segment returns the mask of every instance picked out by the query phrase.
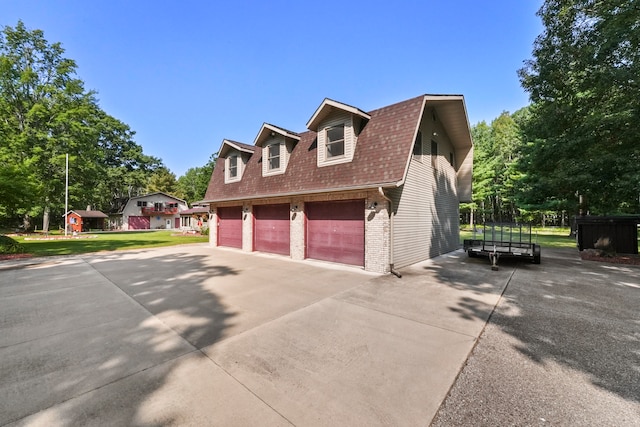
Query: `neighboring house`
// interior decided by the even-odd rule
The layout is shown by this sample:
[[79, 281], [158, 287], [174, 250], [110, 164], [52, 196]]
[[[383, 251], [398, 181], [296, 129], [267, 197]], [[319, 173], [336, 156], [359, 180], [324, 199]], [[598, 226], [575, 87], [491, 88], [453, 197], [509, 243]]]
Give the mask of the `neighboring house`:
[[69, 226], [68, 230], [74, 232], [80, 232], [94, 230], [105, 230], [105, 221], [108, 217], [106, 214], [98, 210], [93, 210], [89, 209], [87, 210], [70, 210], [66, 215], [67, 219], [67, 223]]
[[209, 210], [208, 206], [195, 206], [191, 208], [184, 211], [180, 212], [181, 222], [181, 229], [186, 230], [201, 231], [208, 227]]
[[172, 196], [162, 192], [156, 192], [140, 196], [130, 198], [124, 207], [122, 214], [121, 227], [125, 230], [158, 229], [180, 229], [180, 212], [188, 209], [187, 203], [183, 200]]
[[215, 246], [224, 246], [287, 255], [295, 259], [310, 258], [360, 266], [369, 271], [384, 273], [457, 249], [459, 245], [459, 203], [471, 200], [473, 148], [464, 99], [462, 95], [424, 95], [369, 112], [329, 99], [324, 100], [307, 123], [308, 131], [300, 134], [266, 123], [261, 126], [252, 146], [224, 139], [204, 201], [211, 206], [210, 243]]

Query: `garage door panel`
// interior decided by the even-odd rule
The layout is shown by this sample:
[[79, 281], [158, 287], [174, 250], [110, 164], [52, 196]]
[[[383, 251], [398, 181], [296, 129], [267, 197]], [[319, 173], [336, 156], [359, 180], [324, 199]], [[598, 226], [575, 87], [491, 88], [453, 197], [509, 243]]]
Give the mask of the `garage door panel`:
[[351, 201], [313, 203], [307, 203], [307, 256], [311, 258], [343, 263], [364, 266], [364, 200], [353, 200]]
[[255, 250], [259, 251], [286, 255], [290, 255], [290, 231], [289, 208], [289, 204], [280, 204], [278, 205], [262, 205], [254, 206], [254, 238]]
[[242, 209], [241, 205], [236, 207], [230, 207], [218, 208], [218, 245], [237, 248], [242, 248]]

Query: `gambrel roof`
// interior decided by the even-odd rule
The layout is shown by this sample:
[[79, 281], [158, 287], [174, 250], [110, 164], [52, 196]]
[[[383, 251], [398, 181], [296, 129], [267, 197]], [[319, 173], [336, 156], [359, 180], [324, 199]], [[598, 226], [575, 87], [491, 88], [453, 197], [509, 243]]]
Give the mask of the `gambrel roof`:
[[[248, 160], [241, 181], [225, 183], [223, 154], [230, 146], [224, 141], [203, 202], [217, 202], [337, 191], [354, 190], [381, 187], [395, 187], [403, 185], [411, 156], [413, 146], [426, 106], [435, 107], [439, 118], [446, 128], [452, 143], [456, 147], [471, 147], [471, 139], [463, 95], [423, 95], [366, 113], [348, 105], [325, 99], [306, 125], [310, 127], [317, 126], [321, 117], [325, 117], [328, 109], [339, 108], [368, 121], [359, 134], [352, 162], [321, 167], [317, 167], [317, 133], [311, 130], [298, 134], [290, 133], [300, 137], [299, 141], [291, 153], [286, 171], [282, 174], [273, 176], [262, 176], [262, 153], [257, 149]], [[248, 151], [250, 146], [242, 144], [241, 148]], [[354, 111], [345, 110], [347, 106]]]

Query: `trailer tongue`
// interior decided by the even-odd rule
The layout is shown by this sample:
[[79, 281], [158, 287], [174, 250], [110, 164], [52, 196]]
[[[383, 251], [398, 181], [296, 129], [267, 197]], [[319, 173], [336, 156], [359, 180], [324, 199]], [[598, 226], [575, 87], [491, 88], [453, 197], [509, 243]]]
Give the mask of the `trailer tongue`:
[[533, 242], [533, 238], [531, 225], [526, 225], [510, 223], [487, 223], [483, 225], [482, 235], [482, 239], [476, 239], [474, 230], [474, 239], [464, 239], [463, 246], [469, 257], [487, 256], [491, 263], [492, 270], [498, 270], [498, 260], [502, 257], [522, 258], [530, 261], [536, 264], [540, 264], [541, 260], [541, 249], [539, 244]]

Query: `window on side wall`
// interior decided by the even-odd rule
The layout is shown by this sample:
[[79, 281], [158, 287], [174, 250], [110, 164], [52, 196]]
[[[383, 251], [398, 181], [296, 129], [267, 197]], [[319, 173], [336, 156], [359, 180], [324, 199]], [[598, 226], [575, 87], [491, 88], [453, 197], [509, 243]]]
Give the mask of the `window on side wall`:
[[344, 125], [340, 125], [331, 127], [326, 130], [326, 158], [329, 159], [344, 156], [345, 150]]
[[276, 143], [268, 146], [268, 170], [271, 171], [280, 170], [280, 143]]
[[431, 144], [431, 153], [432, 167], [437, 168], [438, 148], [438, 143], [432, 139]]
[[421, 131], [418, 131], [417, 134], [416, 139], [414, 143], [413, 150], [413, 158], [417, 160], [421, 160], [422, 156], [423, 149], [422, 146], [422, 135]]
[[451, 166], [454, 166], [454, 156], [453, 152], [450, 152], [449, 155], [449, 162]]

